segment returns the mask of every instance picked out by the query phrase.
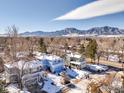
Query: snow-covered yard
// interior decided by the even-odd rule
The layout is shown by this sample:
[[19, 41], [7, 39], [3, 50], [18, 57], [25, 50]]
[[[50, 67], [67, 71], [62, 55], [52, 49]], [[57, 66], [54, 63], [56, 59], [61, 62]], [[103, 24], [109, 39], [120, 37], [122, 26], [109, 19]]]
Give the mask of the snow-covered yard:
[[87, 88], [87, 87], [89, 80], [85, 79], [83, 79], [78, 83], [74, 85], [77, 86], [66, 93], [88, 93], [86, 92]]
[[17, 84], [11, 84], [7, 86], [6, 89], [9, 93], [31, 93], [29, 91], [25, 90], [23, 90], [19, 89]]
[[[69, 89], [69, 92], [67, 93], [86, 93], [85, 90], [86, 92], [86, 87], [88, 83], [87, 84], [88, 80], [84, 79], [81, 79], [81, 78], [86, 77], [84, 76], [91, 73], [86, 71], [74, 69], [68, 69], [64, 72], [68, 75], [72, 75], [76, 77], [75, 78], [79, 79], [79, 77], [81, 80], [79, 83], [75, 84], [72, 82], [72, 84], [73, 84], [77, 87]], [[42, 89], [43, 90], [49, 93], [55, 93], [61, 90], [62, 88], [67, 87], [69, 87], [67, 85], [69, 84], [65, 85], [61, 84], [61, 76], [55, 75], [57, 74], [48, 73], [44, 86]], [[72, 80], [74, 79], [70, 79], [70, 81]]]
[[49, 73], [48, 75], [49, 76], [47, 77], [53, 81], [55, 85], [59, 86], [61, 89], [63, 86], [65, 86], [60, 83], [61, 81], [61, 76], [60, 76], [53, 74]]
[[[23, 77], [22, 76], [22, 81], [26, 79], [26, 80], [31, 79], [29, 80], [31, 84], [36, 80], [36, 83], [41, 87], [37, 89], [40, 89], [40, 91], [46, 91], [48, 93], [56, 93], [60, 91], [65, 88], [69, 88], [67, 92], [68, 93], [86, 93], [87, 89], [87, 87], [91, 79], [98, 81], [98, 82], [103, 80], [104, 78], [105, 80], [105, 73], [103, 74], [94, 74], [88, 71], [92, 70], [95, 71], [105, 71], [109, 68], [107, 66], [99, 65], [88, 64], [87, 66], [90, 70], [86, 69], [88, 70], [84, 70], [84, 68], [79, 70], [80, 69], [74, 69], [69, 67], [65, 67], [64, 64], [63, 59], [57, 56], [53, 55], [48, 55], [44, 54], [36, 53], [37, 54], [36, 58], [38, 59], [29, 62], [19, 61], [19, 62], [14, 64], [14, 66], [18, 67], [21, 71], [22, 67], [23, 67], [24, 70], [25, 68], [25, 73]], [[5, 88], [10, 92], [8, 93], [29, 93], [31, 92], [25, 91], [25, 92], [20, 90], [17, 85], [10, 84], [10, 85]], [[69, 82], [69, 83], [64, 85], [61, 81], [65, 79], [62, 79], [63, 77], [65, 78], [67, 75]], [[47, 73], [44, 68], [43, 66], [46, 65], [47, 62], [50, 63], [46, 66], [49, 66], [51, 71], [51, 74], [48, 70]], [[5, 65], [6, 67], [11, 68], [12, 68], [12, 65], [6, 64]], [[46, 76], [42, 77], [43, 75], [42, 71], [43, 72], [46, 72]], [[70, 84], [71, 86], [71, 84], [75, 86], [76, 87], [72, 87], [72, 88], [68, 86]], [[118, 82], [113, 82], [113, 84], [116, 83], [120, 82], [118, 79]], [[65, 77], [61, 75], [64, 72]], [[40, 83], [39, 78], [42, 78], [41, 82]], [[29, 73], [27, 74], [26, 72], [30, 72], [30, 75]], [[26, 69], [30, 68], [28, 69], [30, 70], [26, 70]], [[59, 73], [54, 73], [57, 72]], [[77, 55], [76, 57], [78, 57]], [[24, 63], [24, 67], [23, 65]], [[43, 64], [44, 63], [46, 64]], [[36, 79], [35, 78], [36, 76]]]

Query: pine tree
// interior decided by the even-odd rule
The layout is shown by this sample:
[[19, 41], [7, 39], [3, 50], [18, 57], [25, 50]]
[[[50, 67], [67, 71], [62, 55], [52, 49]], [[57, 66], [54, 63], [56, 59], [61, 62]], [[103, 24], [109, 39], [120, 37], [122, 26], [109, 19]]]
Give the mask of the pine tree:
[[5, 88], [5, 82], [4, 82], [0, 80], [0, 93], [8, 93], [6, 89]]
[[40, 52], [45, 53], [47, 52], [46, 46], [44, 42], [43, 38], [40, 38], [39, 43], [39, 50]]
[[68, 43], [66, 41], [64, 45], [65, 50], [65, 54], [67, 52], [68, 48]]
[[0, 89], [0, 93], [8, 93], [1, 85]]
[[82, 55], [86, 54], [85, 53], [85, 49], [84, 44], [81, 44], [79, 49], [78, 52]]
[[86, 48], [86, 56], [92, 59], [91, 60], [91, 62], [93, 58], [95, 61], [95, 56], [97, 52], [97, 44], [96, 40], [90, 40], [89, 43]]

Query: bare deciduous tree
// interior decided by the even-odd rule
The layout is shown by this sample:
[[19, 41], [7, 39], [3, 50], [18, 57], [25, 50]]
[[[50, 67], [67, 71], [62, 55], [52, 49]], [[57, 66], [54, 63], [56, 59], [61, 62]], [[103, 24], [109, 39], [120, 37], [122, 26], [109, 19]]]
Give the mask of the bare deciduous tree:
[[28, 37], [26, 38], [28, 47], [29, 56], [32, 57], [33, 57], [34, 47], [35, 49], [36, 43], [36, 38], [34, 37]]
[[10, 40], [9, 43], [10, 53], [12, 60], [13, 63], [16, 59], [17, 45], [18, 29], [14, 24], [13, 26], [9, 26], [7, 29], [7, 34]]

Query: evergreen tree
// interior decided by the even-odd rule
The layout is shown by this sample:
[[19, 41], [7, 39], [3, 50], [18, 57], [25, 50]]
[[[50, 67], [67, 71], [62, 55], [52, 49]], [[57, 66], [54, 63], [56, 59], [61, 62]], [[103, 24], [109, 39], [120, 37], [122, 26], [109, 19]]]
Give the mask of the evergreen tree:
[[65, 54], [67, 52], [68, 48], [68, 43], [66, 41], [64, 45], [65, 50]]
[[93, 58], [95, 61], [95, 56], [97, 52], [97, 44], [96, 40], [90, 40], [89, 43], [86, 48], [86, 56], [92, 59], [91, 60], [91, 62]]
[[8, 93], [1, 85], [0, 87], [0, 93]]
[[79, 49], [78, 52], [82, 55], [86, 54], [85, 53], [85, 49], [84, 44], [81, 44]]
[[5, 82], [4, 82], [0, 80], [0, 93], [8, 93], [5, 88]]
[[39, 50], [40, 52], [45, 53], [47, 52], [46, 46], [44, 42], [43, 38], [40, 38], [39, 43]]

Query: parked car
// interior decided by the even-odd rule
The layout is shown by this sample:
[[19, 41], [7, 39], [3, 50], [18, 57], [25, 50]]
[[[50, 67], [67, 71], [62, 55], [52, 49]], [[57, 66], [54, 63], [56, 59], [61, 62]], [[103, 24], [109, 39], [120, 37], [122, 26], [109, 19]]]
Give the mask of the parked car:
[[93, 72], [102, 72], [108, 70], [108, 67], [103, 65], [99, 65], [91, 64], [87, 64], [86, 69]]

